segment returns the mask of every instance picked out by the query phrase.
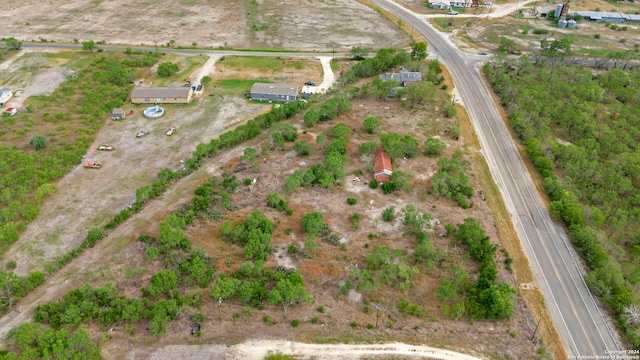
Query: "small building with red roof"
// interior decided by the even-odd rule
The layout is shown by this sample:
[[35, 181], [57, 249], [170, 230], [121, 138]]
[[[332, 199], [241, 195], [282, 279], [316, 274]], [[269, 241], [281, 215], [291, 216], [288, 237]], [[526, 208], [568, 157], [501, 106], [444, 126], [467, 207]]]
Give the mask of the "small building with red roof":
[[384, 154], [382, 146], [380, 146], [376, 151], [374, 161], [374, 179], [379, 183], [385, 183], [390, 182], [390, 177], [393, 173], [392, 168], [391, 159]]

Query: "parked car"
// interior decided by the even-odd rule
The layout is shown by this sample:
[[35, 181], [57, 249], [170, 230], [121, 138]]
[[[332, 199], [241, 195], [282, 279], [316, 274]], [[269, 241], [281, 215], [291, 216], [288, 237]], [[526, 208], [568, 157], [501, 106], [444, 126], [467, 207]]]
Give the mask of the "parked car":
[[305, 85], [310, 86], [315, 86], [315, 83], [311, 81], [307, 81], [306, 83], [305, 81]]
[[101, 166], [101, 164], [97, 162], [87, 162], [82, 165], [86, 168], [95, 169], [99, 169]]
[[176, 128], [174, 127], [170, 127], [166, 132], [165, 134], [168, 136], [170, 136], [174, 134], [176, 130]]
[[136, 137], [139, 138], [147, 135], [150, 134], [150, 131], [145, 129], [146, 130], [142, 130], [136, 133]]
[[203, 89], [203, 85], [199, 84], [201, 85], [197, 85], [197, 91], [202, 91]]
[[479, 52], [479, 55], [487, 55], [487, 52], [483, 51]]
[[98, 148], [98, 150], [105, 151], [110, 151], [114, 150], [114, 147], [110, 145], [100, 145]]
[[447, 13], [450, 15], [456, 15], [459, 13], [457, 12], [458, 11], [452, 10]]

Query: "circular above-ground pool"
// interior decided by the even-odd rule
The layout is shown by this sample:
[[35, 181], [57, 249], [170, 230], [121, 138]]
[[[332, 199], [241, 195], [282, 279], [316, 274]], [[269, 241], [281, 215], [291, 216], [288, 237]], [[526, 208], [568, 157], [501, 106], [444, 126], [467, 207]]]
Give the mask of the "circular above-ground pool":
[[163, 108], [158, 106], [159, 105], [155, 105], [144, 110], [144, 116], [148, 117], [149, 118], [158, 118], [164, 115], [164, 110]]

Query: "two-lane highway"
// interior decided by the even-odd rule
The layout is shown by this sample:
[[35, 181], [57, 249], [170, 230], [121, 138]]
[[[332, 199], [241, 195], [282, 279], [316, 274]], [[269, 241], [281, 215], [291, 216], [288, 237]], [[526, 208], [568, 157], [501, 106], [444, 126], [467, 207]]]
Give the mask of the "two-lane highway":
[[552, 220], [533, 183], [514, 144], [510, 134], [499, 113], [488, 88], [479, 73], [477, 57], [460, 52], [452, 43], [419, 16], [390, 1], [384, 0], [371, 0], [375, 4], [397, 16], [407, 23], [412, 23], [415, 31], [419, 32], [428, 42], [429, 52], [438, 54], [438, 59], [447, 66], [453, 78], [457, 92], [466, 108], [479, 139], [483, 153], [506, 204], [523, 247], [532, 267], [536, 282], [544, 295], [547, 308], [568, 354], [575, 356], [603, 356], [608, 351], [619, 350], [616, 339], [600, 311], [583, 279], [563, 229]]

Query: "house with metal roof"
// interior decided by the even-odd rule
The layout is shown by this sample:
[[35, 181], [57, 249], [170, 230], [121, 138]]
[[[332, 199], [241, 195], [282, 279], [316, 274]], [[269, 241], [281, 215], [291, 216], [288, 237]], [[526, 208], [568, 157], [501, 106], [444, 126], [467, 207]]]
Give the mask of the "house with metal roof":
[[622, 14], [623, 17], [625, 22], [631, 22], [640, 23], [640, 14]]
[[250, 100], [283, 102], [294, 101], [298, 99], [298, 86], [294, 85], [286, 84], [254, 83], [250, 92]]
[[0, 88], [0, 106], [4, 106], [4, 105], [13, 95], [12, 90], [9, 88]]
[[393, 172], [392, 169], [391, 159], [384, 154], [382, 146], [380, 146], [376, 151], [374, 159], [374, 178], [378, 183], [382, 183], [391, 182], [390, 178]]
[[628, 14], [616, 12], [589, 11], [588, 11], [570, 11], [570, 14], [574, 16], [578, 15], [582, 16], [585, 20], [589, 20], [599, 22], [603, 21], [610, 22], [618, 23], [627, 22], [640, 22], [640, 14]]
[[192, 87], [137, 87], [132, 90], [131, 97], [131, 102], [135, 104], [189, 104], [193, 94]]
[[389, 73], [379, 74], [379, 78], [385, 81], [390, 80], [394, 80], [402, 85], [406, 85], [406, 83], [411, 82], [418, 82], [422, 81], [422, 76], [421, 72], [410, 72], [405, 69], [401, 69], [399, 73]]

